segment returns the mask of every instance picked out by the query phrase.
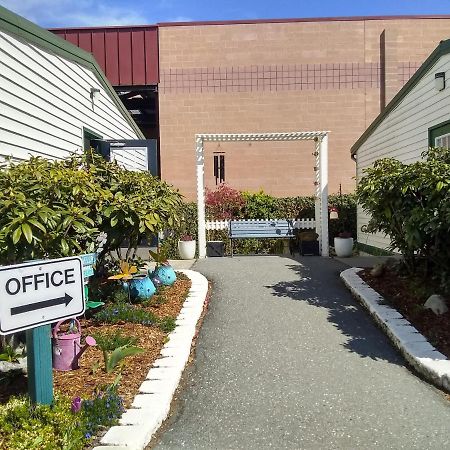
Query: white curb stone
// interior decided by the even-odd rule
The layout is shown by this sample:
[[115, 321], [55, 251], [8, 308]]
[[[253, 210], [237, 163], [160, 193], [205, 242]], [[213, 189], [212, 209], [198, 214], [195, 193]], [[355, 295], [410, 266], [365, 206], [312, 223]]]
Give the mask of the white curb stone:
[[121, 445], [129, 449], [143, 449], [152, 437], [152, 430], [146, 425], [128, 425], [126, 426], [112, 426], [109, 430], [102, 438], [100, 442], [101, 444], [114, 445]]
[[161, 380], [146, 380], [140, 385], [139, 390], [140, 393], [158, 394], [167, 395], [172, 395], [176, 388], [178, 384], [174, 377], [169, 379]]
[[106, 446], [97, 446], [92, 449], [94, 450], [129, 450], [129, 447], [119, 446], [108, 446], [104, 445]]
[[168, 368], [160, 367], [152, 367], [149, 371], [146, 377], [146, 379], [162, 380], [166, 379], [175, 378], [179, 378], [176, 373]]
[[374, 290], [365, 283], [358, 275], [360, 268], [351, 268], [343, 271], [340, 275], [341, 278], [352, 293], [368, 310], [375, 320], [386, 333], [394, 344], [400, 351], [408, 362], [420, 373], [427, 379], [437, 385], [450, 392], [450, 361], [441, 353], [432, 346], [399, 312], [385, 304], [384, 299]]
[[164, 394], [137, 394], [134, 399], [132, 403], [132, 408], [145, 409], [154, 409], [158, 408], [163, 409], [167, 408], [167, 412], [170, 406], [171, 398]]
[[160, 353], [160, 357], [153, 364], [132, 403], [132, 408], [126, 410], [119, 421], [120, 425], [111, 427], [94, 450], [142, 450], [147, 444], [169, 414], [171, 402], [190, 354], [192, 341], [196, 333], [196, 325], [202, 313], [208, 290], [208, 281], [204, 276], [197, 272], [190, 270], [181, 271], [190, 278], [192, 285], [187, 298], [180, 313], [175, 322], [177, 326], [174, 331], [169, 334], [169, 338]]
[[154, 424], [155, 431], [160, 426], [164, 419], [164, 415], [163, 411], [159, 408], [145, 408], [147, 409], [142, 408], [138, 409], [128, 409], [122, 416], [120, 420], [120, 425], [144, 425], [148, 423]]

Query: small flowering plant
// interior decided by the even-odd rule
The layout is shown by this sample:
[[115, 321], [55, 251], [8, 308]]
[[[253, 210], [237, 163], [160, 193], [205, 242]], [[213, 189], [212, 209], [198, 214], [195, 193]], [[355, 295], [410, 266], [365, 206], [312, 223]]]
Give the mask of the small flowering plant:
[[71, 409], [72, 413], [76, 414], [77, 413], [81, 410], [82, 401], [80, 397], [76, 397], [72, 400], [71, 405]]
[[116, 383], [111, 385], [102, 387], [97, 390], [93, 399], [85, 400], [81, 402], [84, 418], [85, 438], [89, 439], [95, 435], [101, 428], [113, 426], [118, 423], [118, 420], [125, 410], [122, 397], [118, 395]]
[[184, 234], [180, 237], [180, 241], [192, 241], [194, 240], [192, 236], [188, 234]]

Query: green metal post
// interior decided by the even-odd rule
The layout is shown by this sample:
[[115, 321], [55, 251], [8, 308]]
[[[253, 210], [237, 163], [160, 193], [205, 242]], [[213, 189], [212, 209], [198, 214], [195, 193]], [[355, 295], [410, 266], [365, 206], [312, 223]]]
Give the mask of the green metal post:
[[28, 387], [29, 395], [33, 403], [47, 404], [51, 404], [53, 400], [53, 385], [52, 362], [51, 333], [51, 325], [44, 325], [26, 331], [27, 349], [28, 379]]

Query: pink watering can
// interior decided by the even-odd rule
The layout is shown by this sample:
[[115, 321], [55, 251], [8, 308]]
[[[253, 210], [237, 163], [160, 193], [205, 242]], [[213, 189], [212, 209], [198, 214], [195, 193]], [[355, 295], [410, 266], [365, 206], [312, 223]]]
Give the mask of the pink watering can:
[[85, 340], [85, 345], [81, 347], [81, 327], [80, 322], [76, 319], [72, 319], [71, 325], [68, 331], [64, 333], [60, 332], [60, 326], [65, 320], [59, 321], [55, 326], [52, 331], [53, 357], [53, 367], [55, 370], [64, 371], [74, 370], [79, 368], [79, 359], [86, 349], [91, 346], [95, 346], [97, 341], [91, 336], [87, 336]]

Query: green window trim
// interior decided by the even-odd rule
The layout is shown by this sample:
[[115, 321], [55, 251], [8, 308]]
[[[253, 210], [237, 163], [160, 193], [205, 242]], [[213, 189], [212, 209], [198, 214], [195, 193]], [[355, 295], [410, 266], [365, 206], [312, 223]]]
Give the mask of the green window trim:
[[450, 134], [450, 120], [449, 120], [447, 121], [446, 121], [429, 128], [428, 131], [428, 143], [429, 147], [434, 147], [435, 145], [435, 139], [440, 136], [447, 134]]
[[101, 139], [104, 137], [103, 136], [96, 132], [88, 128], [83, 126], [82, 130], [83, 130], [82, 138], [83, 150], [87, 150], [88, 149], [86, 144], [88, 140], [97, 139]]

